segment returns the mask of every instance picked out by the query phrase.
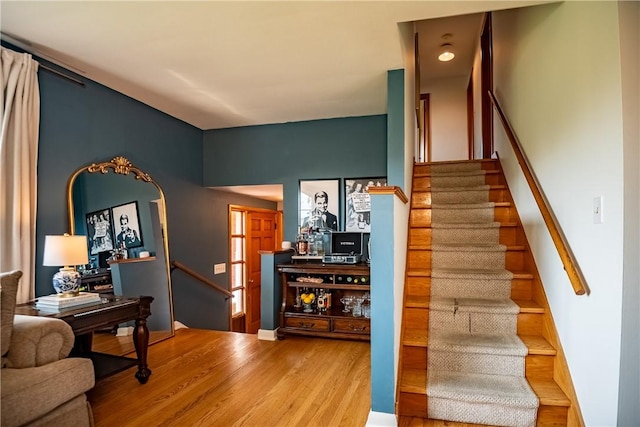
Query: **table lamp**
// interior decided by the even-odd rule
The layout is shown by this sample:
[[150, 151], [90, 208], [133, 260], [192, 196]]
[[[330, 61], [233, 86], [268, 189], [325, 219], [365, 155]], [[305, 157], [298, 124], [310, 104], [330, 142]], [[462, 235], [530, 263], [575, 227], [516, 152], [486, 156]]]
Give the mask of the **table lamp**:
[[79, 295], [80, 275], [75, 269], [76, 265], [88, 264], [88, 256], [86, 238], [85, 236], [71, 235], [65, 233], [63, 236], [57, 235], [49, 235], [45, 236], [45, 240], [43, 266], [63, 266], [53, 276], [53, 286], [59, 297], [69, 297]]

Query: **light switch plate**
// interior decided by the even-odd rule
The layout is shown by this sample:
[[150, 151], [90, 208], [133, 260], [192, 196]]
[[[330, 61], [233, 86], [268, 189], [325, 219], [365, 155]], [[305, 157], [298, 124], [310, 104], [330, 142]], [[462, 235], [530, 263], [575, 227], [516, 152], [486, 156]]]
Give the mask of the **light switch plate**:
[[593, 199], [593, 223], [596, 224], [602, 224], [603, 222], [603, 200], [602, 196], [598, 196]]
[[214, 274], [221, 274], [226, 272], [226, 265], [225, 263], [221, 263], [219, 264], [215, 264], [214, 267]]

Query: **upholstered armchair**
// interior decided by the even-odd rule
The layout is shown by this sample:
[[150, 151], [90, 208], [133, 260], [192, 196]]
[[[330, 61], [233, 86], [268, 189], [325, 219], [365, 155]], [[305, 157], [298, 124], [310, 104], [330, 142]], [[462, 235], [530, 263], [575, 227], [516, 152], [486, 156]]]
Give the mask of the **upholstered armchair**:
[[16, 295], [19, 280], [22, 275], [18, 270], [10, 273], [0, 273], [2, 370], [0, 370], [1, 406], [1, 423], [2, 427], [25, 426], [67, 426], [80, 427], [93, 425], [92, 412], [85, 393], [94, 386], [94, 368], [90, 359], [78, 358], [67, 358], [74, 344], [74, 335], [70, 326], [62, 320], [52, 318], [14, 315]]

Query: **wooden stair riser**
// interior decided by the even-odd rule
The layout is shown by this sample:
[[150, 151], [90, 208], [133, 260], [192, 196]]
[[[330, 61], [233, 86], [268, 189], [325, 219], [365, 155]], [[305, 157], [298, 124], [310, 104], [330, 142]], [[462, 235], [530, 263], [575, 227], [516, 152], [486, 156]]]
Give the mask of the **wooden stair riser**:
[[[409, 223], [410, 227], [431, 227], [431, 211], [430, 207], [425, 209], [412, 209], [410, 213], [410, 218]], [[510, 206], [497, 206], [494, 210], [494, 221], [501, 223], [512, 223], [516, 221], [516, 219], [513, 208]]]
[[553, 406], [541, 404], [538, 409], [536, 426], [545, 427], [563, 426], [567, 426], [568, 418], [568, 408], [560, 406]]
[[410, 308], [405, 307], [404, 312], [403, 320], [406, 328], [424, 328], [428, 330], [429, 320], [429, 310], [422, 308]]
[[554, 366], [554, 356], [550, 355], [528, 354], [525, 359], [525, 371], [527, 377], [543, 378], [552, 379]]
[[396, 410], [398, 415], [412, 417], [427, 418], [427, 398], [426, 394], [403, 392], [401, 390], [399, 401]]
[[517, 325], [517, 329], [518, 335], [542, 335], [542, 326], [543, 318], [542, 314], [534, 313], [519, 313], [518, 318]]
[[[427, 249], [423, 250], [418, 250], [412, 249], [408, 251], [406, 268], [409, 270], [423, 270], [432, 268], [432, 251]], [[524, 255], [523, 250], [507, 250], [505, 253], [505, 268], [510, 271], [522, 271], [524, 260], [523, 261]], [[461, 265], [457, 268], [464, 266], [465, 265]]]
[[403, 349], [403, 361], [402, 361], [404, 369], [420, 369], [427, 370], [427, 347], [421, 347], [411, 346], [405, 345]]
[[422, 277], [408, 276], [405, 282], [405, 291], [407, 295], [416, 296], [430, 296], [431, 277]]
[[530, 300], [532, 296], [532, 278], [513, 278], [511, 284], [511, 298], [515, 300]]
[[[414, 188], [412, 193], [411, 204], [412, 208], [430, 208], [432, 203], [432, 193], [430, 188]], [[507, 202], [508, 200], [506, 196], [506, 189], [501, 187], [496, 188], [490, 188], [488, 200], [484, 200], [484, 202]]]

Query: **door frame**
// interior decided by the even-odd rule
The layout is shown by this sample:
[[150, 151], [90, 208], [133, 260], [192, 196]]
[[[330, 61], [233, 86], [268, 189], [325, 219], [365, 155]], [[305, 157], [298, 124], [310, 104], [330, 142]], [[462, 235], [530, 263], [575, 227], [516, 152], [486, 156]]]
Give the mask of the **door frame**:
[[[242, 212], [243, 218], [243, 234], [242, 262], [243, 266], [242, 271], [242, 286], [234, 290], [242, 290], [242, 308], [243, 306], [242, 314], [234, 316], [231, 298], [228, 307], [230, 331], [233, 325], [242, 324], [243, 331], [235, 331], [238, 332], [246, 332], [248, 323], [247, 321], [248, 303], [247, 293], [248, 285], [248, 264], [249, 260], [247, 256], [248, 242], [250, 239], [250, 230], [247, 225], [247, 220], [250, 212], [271, 213], [274, 215], [275, 230], [274, 231], [274, 246], [281, 240], [282, 232], [283, 228], [282, 223], [282, 211], [241, 205], [234, 205], [230, 204], [228, 208], [228, 237], [229, 263], [231, 271], [229, 281], [231, 285], [230, 288], [232, 292], [234, 291], [233, 280], [233, 268], [232, 253], [233, 249], [232, 244], [233, 231], [232, 222], [232, 211], [238, 211]], [[242, 322], [237, 322], [240, 317], [244, 318]]]

